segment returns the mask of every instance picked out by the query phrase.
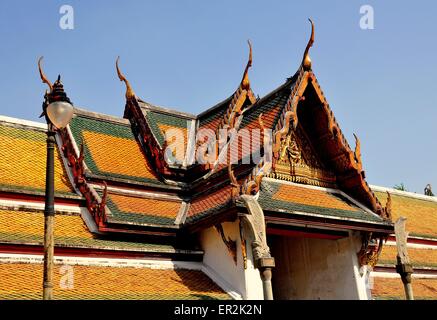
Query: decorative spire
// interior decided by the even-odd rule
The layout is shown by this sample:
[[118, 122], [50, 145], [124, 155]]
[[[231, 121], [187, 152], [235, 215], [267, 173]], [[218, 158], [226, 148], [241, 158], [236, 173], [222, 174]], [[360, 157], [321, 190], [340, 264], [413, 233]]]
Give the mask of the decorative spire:
[[387, 190], [387, 198], [386, 205], [384, 209], [386, 218], [387, 219], [390, 221], [392, 220], [392, 201], [390, 193]]
[[309, 18], [308, 20], [310, 21], [311, 25], [311, 36], [306, 47], [303, 58], [302, 63], [303, 69], [307, 71], [310, 70], [311, 70], [311, 60], [309, 56], [309, 50], [312, 46], [314, 42], [314, 25], [313, 21]]
[[354, 156], [357, 163], [360, 164], [362, 163], [361, 156], [361, 146], [360, 141], [358, 137], [355, 133], [353, 133], [355, 140], [355, 147]]
[[124, 81], [126, 86], [126, 98], [127, 100], [135, 98], [135, 94], [129, 82], [121, 72], [118, 64], [120, 57], [118, 56], [116, 60], [116, 68], [118, 76], [120, 80], [120, 81]]
[[250, 88], [250, 83], [248, 75], [248, 71], [249, 69], [252, 65], [252, 46], [250, 40], [248, 40], [249, 50], [249, 56], [248, 60], [243, 76], [241, 84], [242, 89], [249, 90]]
[[38, 67], [40, 75], [42, 82], [47, 84], [50, 90], [50, 92], [52, 91], [53, 87], [52, 83], [48, 80], [43, 71], [41, 65], [41, 61], [43, 60], [43, 56], [41, 56], [38, 60]]

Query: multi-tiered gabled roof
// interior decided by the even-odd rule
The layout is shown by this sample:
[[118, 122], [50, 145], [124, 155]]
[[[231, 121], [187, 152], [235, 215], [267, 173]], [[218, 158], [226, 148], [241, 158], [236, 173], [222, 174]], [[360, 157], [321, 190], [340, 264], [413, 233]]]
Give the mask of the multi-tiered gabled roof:
[[[117, 256], [148, 256], [195, 261], [202, 259], [195, 232], [234, 219], [247, 209], [238, 201], [241, 194], [255, 195], [264, 211], [268, 231], [273, 234], [296, 233], [338, 238], [345, 237], [350, 229], [363, 231], [371, 239], [381, 239], [376, 250], [364, 245], [359, 255], [363, 264], [378, 257], [382, 242], [393, 230], [389, 207], [384, 208], [365, 180], [358, 137], [353, 151], [347, 143], [312, 70], [309, 50], [314, 40], [314, 28], [312, 24], [312, 34], [297, 72], [282, 85], [258, 100], [251, 89], [248, 73], [252, 60], [252, 48], [239, 86], [232, 95], [212, 108], [197, 116], [157, 107], [138, 98], [127, 79], [116, 65], [119, 78], [126, 83], [126, 102], [123, 119], [76, 108], [69, 128], [57, 132], [58, 151], [56, 163], [56, 201], [58, 205], [56, 246], [59, 252], [80, 249]], [[42, 234], [42, 206], [32, 207], [29, 201], [43, 201], [45, 163], [43, 126], [34, 127], [3, 118], [0, 124], [1, 143], [0, 148], [0, 191], [5, 204], [0, 216], [9, 221], [7, 229], [0, 232], [2, 246], [15, 245], [25, 251], [34, 246], [41, 248]], [[239, 138], [239, 133], [248, 130], [251, 136], [255, 129], [271, 129], [272, 158], [263, 157], [247, 162], [257, 152], [267, 155], [265, 131], [252, 137], [251, 147], [244, 143], [238, 146], [238, 163], [232, 164], [223, 160], [229, 159], [232, 146]], [[208, 138], [223, 142], [223, 148], [215, 147], [207, 154], [203, 148]], [[202, 164], [196, 161], [198, 156], [213, 156], [214, 161]], [[199, 288], [205, 291], [212, 284], [205, 278]], [[210, 137], [198, 137], [203, 129], [209, 129]], [[177, 129], [182, 140], [168, 134]], [[232, 132], [221, 137], [221, 128]], [[23, 199], [26, 204], [16, 206]]]

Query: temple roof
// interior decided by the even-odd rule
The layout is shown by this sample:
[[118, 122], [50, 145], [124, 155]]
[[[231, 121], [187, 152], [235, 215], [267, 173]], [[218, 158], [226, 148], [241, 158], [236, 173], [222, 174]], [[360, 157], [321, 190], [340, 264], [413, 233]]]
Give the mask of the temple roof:
[[407, 218], [406, 227], [410, 232], [409, 236], [433, 239], [437, 239], [437, 197], [428, 196], [395, 190], [393, 189], [373, 186], [375, 193], [379, 198], [384, 199], [382, 202], [385, 206], [386, 201], [384, 195], [385, 191], [391, 193], [392, 203], [393, 221], [395, 221], [401, 216]]
[[355, 201], [340, 190], [309, 186], [265, 178], [261, 185], [261, 189], [258, 201], [265, 211], [277, 212], [293, 214], [318, 215], [338, 219], [344, 219], [371, 222], [383, 222], [382, 218]]
[[[45, 127], [37, 123], [32, 123], [11, 118], [4, 117], [0, 117], [0, 173], [0, 190], [5, 191], [22, 192], [43, 195], [45, 191], [46, 149], [46, 140]], [[79, 196], [74, 190], [69, 180], [58, 149], [55, 153], [55, 188], [56, 196], [61, 197], [69, 197], [78, 198]]]
[[75, 114], [70, 124], [70, 128], [76, 147], [83, 143], [84, 145], [85, 164], [87, 169], [86, 173], [106, 179], [111, 180], [151, 184], [163, 184], [158, 178], [156, 173], [151, 166], [148, 159], [144, 155], [141, 147], [133, 135], [129, 122], [124, 119], [116, 119], [107, 117], [100, 114], [89, 113], [76, 109]]
[[[91, 232], [79, 213], [56, 213], [54, 230], [55, 240], [55, 247], [60, 248], [93, 249], [103, 251], [109, 251], [153, 253], [166, 253], [170, 254], [184, 252], [189, 252], [186, 250], [180, 250], [169, 244], [121, 240], [102, 236]], [[42, 210], [16, 210], [12, 209], [0, 209], [0, 244], [19, 245], [24, 245], [32, 247], [41, 247], [43, 243], [44, 225], [44, 215]], [[193, 250], [192, 254], [201, 254], [201, 252]]]
[[[175, 225], [178, 214], [181, 209], [182, 199], [177, 197], [161, 196], [155, 194], [142, 192], [130, 193], [112, 190], [107, 193], [107, 200], [106, 204], [108, 209], [106, 213], [108, 222], [112, 223], [138, 225]], [[102, 196], [102, 191], [100, 190], [97, 192]]]
[[[375, 299], [380, 300], [390, 300], [394, 299], [399, 300], [404, 300], [404, 287], [401, 280], [398, 278], [394, 277], [392, 278], [375, 278], [372, 291], [372, 295]], [[437, 279], [417, 279], [412, 279], [412, 286], [414, 294], [414, 299], [422, 299], [426, 300], [435, 299], [437, 294]]]
[[[70, 265], [74, 272], [74, 284], [72, 288], [63, 289], [58, 285], [54, 285], [54, 297], [59, 300], [67, 299], [72, 300], [78, 299], [95, 300], [180, 300], [230, 299], [231, 297], [205, 275], [202, 271], [181, 269], [158, 269], [143, 267], [83, 265]], [[42, 263], [23, 263], [0, 263], [0, 276], [2, 283], [0, 290], [0, 300], [18, 299], [22, 300], [35, 299], [41, 299], [42, 268]], [[66, 273], [59, 268], [65, 268], [66, 264], [54, 266], [54, 284], [62, 283], [61, 277]]]
[[[412, 282], [413, 290], [415, 299], [436, 299], [437, 295], [437, 258], [437, 197], [424, 195], [415, 193], [376, 186], [371, 186], [377, 196], [384, 199], [383, 195], [387, 192], [391, 195], [391, 204], [393, 219], [395, 221], [402, 216], [407, 219], [405, 228], [408, 233], [408, 245], [407, 250], [409, 259], [414, 271]], [[381, 275], [375, 274], [372, 295], [377, 299], [404, 299], [404, 291], [401, 280], [397, 276], [396, 272], [397, 256], [396, 237], [390, 236], [388, 242], [383, 246], [381, 254], [375, 268]]]

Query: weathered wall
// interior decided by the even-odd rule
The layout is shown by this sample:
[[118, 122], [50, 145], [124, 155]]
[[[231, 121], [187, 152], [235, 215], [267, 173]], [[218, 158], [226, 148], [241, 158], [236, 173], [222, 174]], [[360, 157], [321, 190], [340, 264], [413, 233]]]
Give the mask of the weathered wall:
[[204, 255], [203, 263], [213, 271], [233, 288], [245, 299], [263, 299], [262, 283], [258, 270], [253, 267], [253, 263], [250, 244], [250, 239], [247, 244], [247, 256], [248, 254], [247, 268], [244, 269], [241, 247], [241, 243], [239, 227], [239, 221], [223, 223], [223, 229], [226, 236], [233, 240], [237, 240], [237, 263], [236, 265], [231, 255], [225, 245], [220, 235], [215, 228], [209, 228], [202, 231], [200, 235], [200, 240]]
[[273, 272], [273, 281], [274, 299], [368, 299], [368, 294], [366, 288], [366, 275], [361, 276], [356, 255], [359, 248], [359, 239], [355, 236], [337, 240], [285, 237], [274, 236], [269, 238], [269, 244], [276, 261], [276, 267]]

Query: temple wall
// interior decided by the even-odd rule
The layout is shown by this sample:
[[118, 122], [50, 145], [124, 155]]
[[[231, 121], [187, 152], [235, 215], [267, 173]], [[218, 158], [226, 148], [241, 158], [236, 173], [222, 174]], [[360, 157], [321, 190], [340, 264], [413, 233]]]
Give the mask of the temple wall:
[[245, 299], [263, 299], [263, 292], [261, 279], [258, 270], [253, 267], [252, 256], [249, 241], [247, 249], [247, 268], [244, 270], [243, 258], [241, 248], [241, 241], [239, 231], [239, 225], [238, 221], [222, 223], [225, 237], [237, 241], [237, 265], [234, 261], [217, 230], [213, 227], [203, 230], [200, 235], [201, 248], [205, 251], [203, 261], [204, 265], [211, 269], [226, 282]]
[[356, 253], [359, 249], [360, 242], [356, 236], [351, 236], [347, 238], [336, 240], [274, 236], [269, 239], [269, 244], [273, 255], [276, 261], [276, 267], [273, 271], [273, 291], [275, 299], [369, 299], [366, 283], [366, 273], [361, 277]]

